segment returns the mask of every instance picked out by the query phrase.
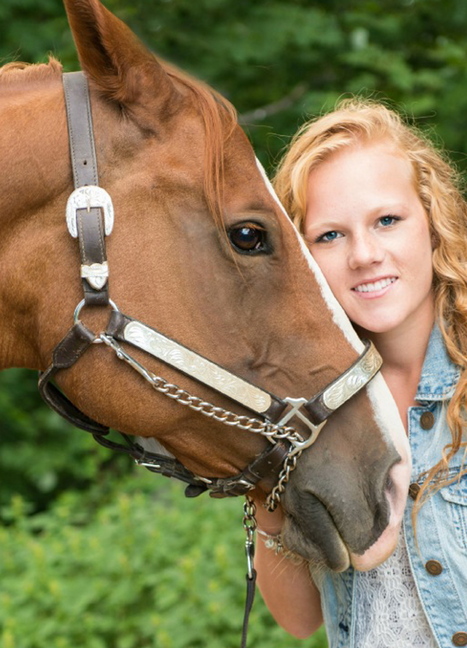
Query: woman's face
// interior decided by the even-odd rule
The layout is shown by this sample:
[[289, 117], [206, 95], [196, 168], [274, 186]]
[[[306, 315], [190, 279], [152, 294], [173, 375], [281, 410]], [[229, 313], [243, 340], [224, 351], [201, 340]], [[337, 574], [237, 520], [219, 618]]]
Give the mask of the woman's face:
[[382, 334], [424, 330], [432, 325], [434, 314], [432, 284], [432, 247], [427, 216], [414, 186], [411, 166], [408, 160], [397, 154], [389, 144], [383, 142], [378, 144], [356, 145], [333, 154], [310, 173], [307, 198], [307, 208], [304, 226], [306, 242], [336, 297], [353, 323], [369, 333]]

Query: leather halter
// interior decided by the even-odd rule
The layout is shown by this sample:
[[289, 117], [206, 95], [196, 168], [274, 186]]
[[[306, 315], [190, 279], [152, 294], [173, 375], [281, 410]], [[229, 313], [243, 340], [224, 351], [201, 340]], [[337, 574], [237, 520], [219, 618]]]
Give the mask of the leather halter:
[[[194, 496], [208, 488], [213, 496], [244, 495], [260, 483], [268, 491], [280, 479], [269, 507], [275, 509], [289, 475], [302, 451], [313, 443], [330, 415], [370, 381], [381, 367], [381, 358], [371, 343], [366, 341], [364, 352], [352, 366], [313, 398], [280, 398], [246, 381], [150, 327], [121, 313], [109, 297], [108, 267], [104, 238], [112, 232], [114, 216], [111, 198], [98, 184], [97, 166], [88, 85], [83, 72], [65, 74], [63, 78], [68, 122], [70, 149], [75, 189], [67, 202], [66, 221], [71, 236], [78, 238], [81, 258], [81, 274], [84, 298], [75, 311], [75, 323], [54, 350], [52, 364], [39, 376], [39, 390], [47, 404], [74, 425], [92, 433], [98, 442], [113, 449], [127, 452], [140, 464], [156, 472], [188, 482], [187, 495]], [[188, 395], [188, 399], [167, 394], [185, 405], [217, 420], [262, 434], [272, 443], [240, 474], [226, 478], [208, 478], [197, 476], [170, 455], [146, 450], [144, 440], [135, 443], [130, 437], [122, 433], [125, 445], [105, 439], [109, 432], [108, 428], [92, 420], [71, 403], [51, 381], [58, 372], [73, 366], [92, 344], [102, 342], [113, 349], [119, 358], [125, 361], [162, 393], [167, 393], [168, 388], [158, 386], [163, 379], [155, 376], [126, 352], [122, 344], [135, 346], [232, 400], [253, 413], [254, 418], [239, 416]], [[83, 306], [110, 306], [112, 310], [106, 332], [96, 335], [80, 321], [79, 316]], [[294, 417], [300, 418], [311, 430], [306, 440], [293, 428], [286, 425]]]

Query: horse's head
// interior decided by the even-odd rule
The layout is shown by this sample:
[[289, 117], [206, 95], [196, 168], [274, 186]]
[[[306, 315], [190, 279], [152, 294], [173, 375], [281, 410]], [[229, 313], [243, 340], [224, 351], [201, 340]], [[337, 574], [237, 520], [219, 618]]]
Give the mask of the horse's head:
[[[354, 364], [363, 347], [272, 192], [228, 103], [203, 85], [158, 60], [138, 42], [132, 33], [96, 0], [64, 0], [82, 65], [89, 82], [100, 182], [113, 199], [116, 226], [107, 240], [110, 296], [118, 308], [278, 398], [298, 397], [309, 400]], [[313, 446], [304, 450], [286, 488], [283, 504], [286, 512], [284, 539], [291, 549], [312, 560], [324, 560], [334, 569], [345, 569], [350, 559], [360, 568], [372, 567], [394, 548], [408, 484], [408, 449], [394, 404], [380, 376], [332, 414]], [[1, 294], [13, 313], [16, 328], [7, 330], [8, 356], [13, 357], [11, 341], [23, 344], [21, 357], [9, 362], [43, 369], [49, 364], [51, 351], [68, 330], [73, 309], [80, 299], [79, 258], [76, 244], [67, 233], [63, 212], [72, 189], [65, 112], [60, 76], [54, 74], [41, 83], [24, 84], [18, 101], [29, 107], [29, 121], [11, 111], [11, 129], [21, 134], [16, 146], [43, 157], [42, 185], [33, 177], [34, 195], [29, 196], [22, 168], [23, 194], [13, 201], [14, 174], [9, 184], [10, 215], [24, 205], [4, 242], [4, 258], [10, 270]], [[150, 390], [145, 381], [102, 344], [92, 346], [73, 367], [56, 376], [68, 397], [91, 418], [132, 435], [156, 438], [189, 469], [202, 476], [228, 476], [238, 472], [269, 446], [264, 437], [200, 414]], [[149, 371], [221, 408], [250, 416], [252, 411], [138, 349], [131, 352]], [[89, 307], [81, 315], [89, 328], [99, 332], [105, 325], [109, 308]], [[297, 415], [287, 423], [307, 438], [311, 431]]]

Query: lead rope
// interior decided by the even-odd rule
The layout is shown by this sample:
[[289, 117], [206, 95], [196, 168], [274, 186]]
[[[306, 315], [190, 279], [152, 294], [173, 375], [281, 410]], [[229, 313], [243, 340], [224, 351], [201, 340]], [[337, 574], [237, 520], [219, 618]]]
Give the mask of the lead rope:
[[255, 541], [255, 536], [257, 525], [255, 514], [256, 512], [256, 506], [252, 499], [247, 496], [244, 505], [243, 525], [246, 535], [245, 549], [247, 562], [246, 585], [246, 596], [242, 635], [241, 648], [246, 648], [247, 644], [247, 638], [249, 619], [254, 600], [255, 594], [257, 572], [254, 567]]

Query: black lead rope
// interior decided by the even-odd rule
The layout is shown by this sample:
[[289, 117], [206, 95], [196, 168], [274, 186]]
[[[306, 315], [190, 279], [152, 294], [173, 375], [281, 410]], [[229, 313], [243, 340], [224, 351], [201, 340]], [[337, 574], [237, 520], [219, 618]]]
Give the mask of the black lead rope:
[[242, 633], [242, 637], [241, 648], [247, 648], [247, 638], [249, 619], [251, 610], [253, 605], [255, 594], [256, 578], [257, 574], [255, 569], [253, 569], [251, 575], [247, 573], [246, 578], [246, 599], [244, 616]]

